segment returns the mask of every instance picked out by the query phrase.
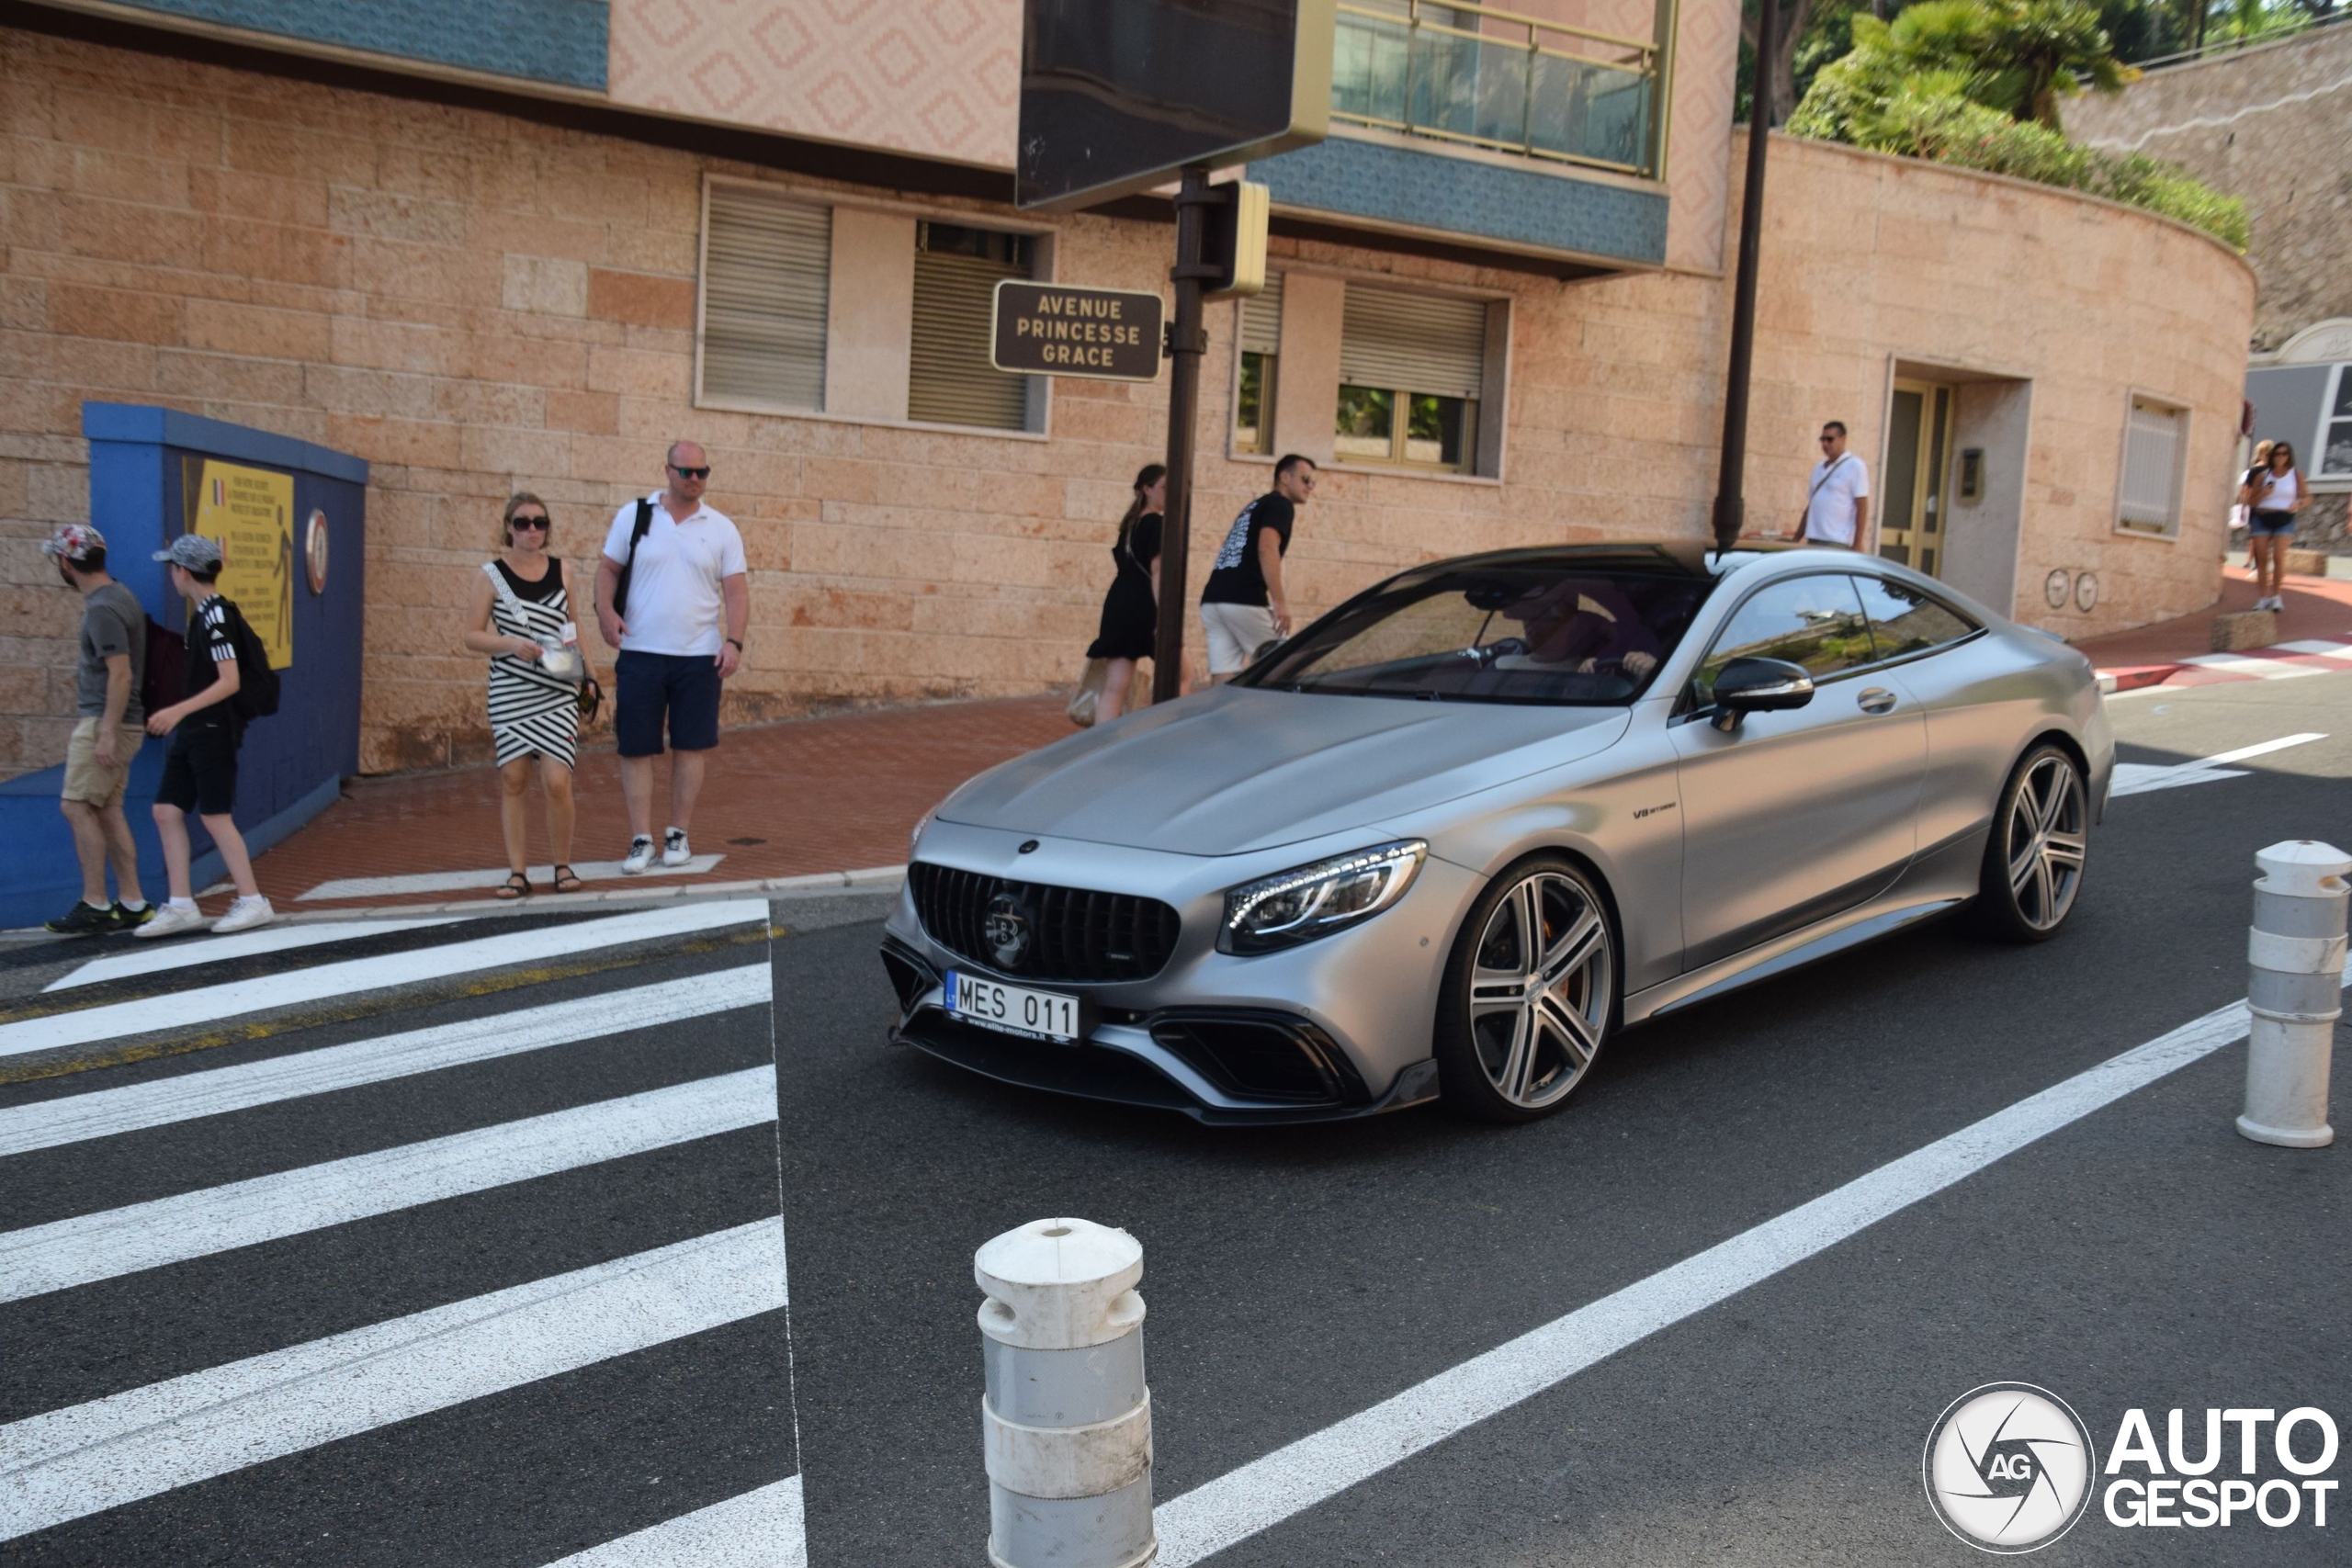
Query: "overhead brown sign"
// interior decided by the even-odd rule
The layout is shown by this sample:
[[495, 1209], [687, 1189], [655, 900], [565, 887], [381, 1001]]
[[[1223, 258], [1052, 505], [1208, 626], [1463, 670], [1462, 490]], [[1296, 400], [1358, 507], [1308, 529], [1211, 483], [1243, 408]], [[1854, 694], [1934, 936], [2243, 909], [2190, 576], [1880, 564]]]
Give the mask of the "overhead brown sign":
[[1001, 371], [1150, 382], [1158, 378], [1162, 354], [1162, 301], [1159, 293], [1105, 289], [1006, 279], [995, 285], [990, 345], [991, 363]]

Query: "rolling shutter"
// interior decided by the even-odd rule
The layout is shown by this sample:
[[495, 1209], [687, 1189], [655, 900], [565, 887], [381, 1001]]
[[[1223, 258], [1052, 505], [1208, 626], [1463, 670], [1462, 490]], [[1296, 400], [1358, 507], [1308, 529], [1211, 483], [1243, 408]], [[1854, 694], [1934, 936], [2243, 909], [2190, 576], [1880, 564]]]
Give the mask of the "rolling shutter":
[[795, 409], [820, 410], [823, 403], [831, 212], [751, 186], [714, 184], [709, 189], [704, 279], [701, 391], [706, 397]]
[[1275, 355], [1280, 353], [1283, 275], [1270, 272], [1263, 289], [1259, 294], [1243, 297], [1239, 302], [1239, 333], [1241, 352]]
[[1027, 428], [1028, 377], [999, 372], [989, 362], [989, 346], [994, 285], [1001, 279], [1026, 276], [1011, 263], [960, 254], [918, 250], [914, 265], [909, 418], [914, 421], [1017, 430]]
[[2176, 491], [2183, 416], [2180, 411], [2132, 400], [2126, 435], [2124, 469], [2118, 510], [2119, 520], [2125, 525], [2145, 530], [2169, 532], [2177, 522]]
[[1410, 294], [1350, 285], [1345, 293], [1340, 371], [1343, 384], [1470, 399], [1482, 396], [1487, 308], [1482, 300]]

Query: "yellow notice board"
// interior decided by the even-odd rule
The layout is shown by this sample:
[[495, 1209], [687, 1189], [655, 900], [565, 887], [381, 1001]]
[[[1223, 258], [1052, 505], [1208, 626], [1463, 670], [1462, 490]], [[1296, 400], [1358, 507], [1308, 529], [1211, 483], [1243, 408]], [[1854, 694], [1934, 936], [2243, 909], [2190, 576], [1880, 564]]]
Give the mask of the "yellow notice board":
[[190, 475], [187, 532], [209, 536], [221, 545], [224, 561], [218, 590], [236, 604], [268, 653], [269, 666], [282, 671], [292, 664], [294, 557], [293, 477], [205, 457], [198, 474]]

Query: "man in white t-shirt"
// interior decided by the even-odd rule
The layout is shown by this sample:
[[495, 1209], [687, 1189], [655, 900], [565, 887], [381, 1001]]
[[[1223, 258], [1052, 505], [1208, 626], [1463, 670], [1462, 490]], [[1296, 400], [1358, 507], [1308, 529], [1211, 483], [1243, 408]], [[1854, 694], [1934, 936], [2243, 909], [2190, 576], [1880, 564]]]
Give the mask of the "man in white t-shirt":
[[1861, 458], [1847, 450], [1848, 429], [1841, 421], [1826, 422], [1819, 438], [1823, 457], [1812, 468], [1801, 535], [1804, 542], [1860, 548], [1865, 541], [1870, 491], [1866, 466]]
[[[620, 868], [627, 874], [641, 874], [658, 858], [666, 868], [683, 867], [692, 859], [687, 829], [706, 771], [707, 753], [718, 745], [721, 682], [741, 666], [748, 622], [749, 601], [744, 548], [734, 523], [701, 501], [711, 470], [707, 455], [697, 444], [678, 440], [665, 454], [665, 488], [619, 509], [607, 533], [596, 576], [595, 606], [605, 641], [616, 649], [615, 728], [632, 842]], [[664, 750], [664, 718], [672, 760], [670, 820], [658, 850], [651, 835], [653, 759]]]

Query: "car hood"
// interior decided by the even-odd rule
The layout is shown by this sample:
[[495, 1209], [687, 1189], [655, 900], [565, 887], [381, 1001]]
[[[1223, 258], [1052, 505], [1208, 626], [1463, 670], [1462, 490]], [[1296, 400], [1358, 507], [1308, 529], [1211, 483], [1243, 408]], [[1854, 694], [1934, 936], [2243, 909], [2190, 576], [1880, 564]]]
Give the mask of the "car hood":
[[1011, 831], [1201, 855], [1241, 854], [1394, 818], [1591, 754], [1616, 740], [1629, 721], [1628, 709], [1443, 703], [1219, 687], [1056, 743], [985, 773], [956, 794], [937, 813], [944, 821]]

